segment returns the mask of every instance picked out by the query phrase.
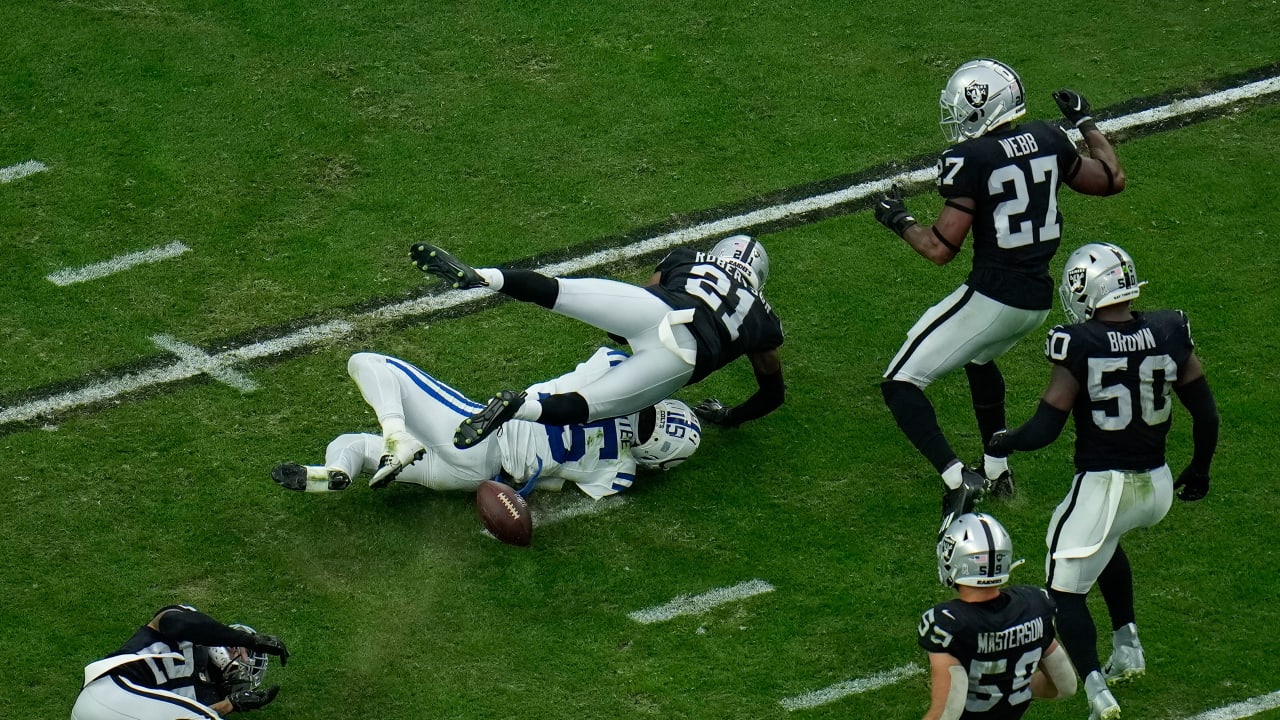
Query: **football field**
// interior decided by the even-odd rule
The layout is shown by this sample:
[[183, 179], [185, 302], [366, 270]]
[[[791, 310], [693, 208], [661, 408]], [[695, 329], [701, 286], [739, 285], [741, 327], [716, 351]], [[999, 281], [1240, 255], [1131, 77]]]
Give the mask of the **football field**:
[[[793, 5], [576, 3], [214, 2], [207, 0], [21, 1], [0, 8], [7, 39], [0, 54], [0, 454], [7, 509], [0, 525], [0, 718], [67, 717], [85, 664], [115, 649], [159, 607], [178, 601], [285, 638], [293, 658], [267, 675], [283, 689], [263, 718], [918, 718], [927, 706], [927, 661], [915, 643], [919, 612], [949, 596], [936, 578], [937, 477], [897, 430], [879, 395], [879, 377], [918, 315], [964, 280], [970, 257], [934, 268], [871, 218], [871, 198], [897, 179], [918, 218], [936, 217], [937, 92], [953, 68], [970, 57], [996, 56], [1022, 73], [1031, 118], [1057, 118], [1050, 92], [1066, 85], [1084, 93], [1116, 143], [1129, 187], [1111, 199], [1060, 193], [1066, 249], [1102, 239], [1131, 252], [1145, 286], [1138, 306], [1186, 310], [1223, 420], [1209, 498], [1173, 507], [1162, 525], [1126, 538], [1149, 675], [1116, 693], [1127, 718], [1280, 718], [1280, 669], [1272, 637], [1280, 622], [1277, 404], [1280, 298], [1276, 199], [1280, 197], [1280, 6], [1272, 2], [1109, 6], [1075, 1], [1015, 8], [978, 2], [961, 16], [947, 5], [917, 2], [862, 9], [828, 1]], [[378, 427], [346, 372], [346, 358], [362, 349], [402, 357], [477, 399], [561, 374], [608, 340], [593, 329], [535, 307], [442, 288], [407, 262], [411, 241], [437, 242], [470, 262], [641, 282], [664, 252], [737, 232], [759, 236], [773, 262], [766, 295], [783, 320], [787, 404], [770, 416], [732, 431], [707, 427], [699, 453], [671, 473], [642, 475], [629, 493], [594, 504], [576, 491], [535, 493], [533, 547], [509, 548], [482, 534], [471, 496], [398, 485], [323, 495], [287, 493], [268, 476], [277, 462], [319, 463], [330, 438]], [[1008, 526], [1024, 565], [1014, 580], [1040, 584], [1047, 520], [1071, 481], [1071, 431], [1048, 449], [1013, 457], [1020, 496], [982, 505]], [[1049, 374], [1038, 330], [1002, 359], [1011, 423], [1030, 417]], [[951, 443], [970, 462], [981, 454], [964, 377], [956, 373], [929, 389]], [[739, 402], [755, 389], [749, 366], [740, 360], [677, 397]], [[1191, 456], [1190, 417], [1178, 406], [1168, 452], [1175, 474]], [[1026, 718], [1085, 718], [1084, 697], [1034, 704]], [[1104, 605], [1091, 601], [1105, 639]]]

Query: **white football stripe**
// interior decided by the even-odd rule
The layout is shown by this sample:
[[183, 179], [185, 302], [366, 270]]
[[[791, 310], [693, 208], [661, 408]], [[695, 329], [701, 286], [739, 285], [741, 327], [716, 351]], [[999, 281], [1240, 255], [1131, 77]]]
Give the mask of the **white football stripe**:
[[153, 263], [183, 254], [190, 249], [185, 244], [176, 241], [164, 246], [159, 246], [146, 250], [123, 255], [75, 269], [62, 269], [45, 277], [55, 285], [64, 286], [96, 279], [129, 269], [140, 264]]
[[0, 169], [0, 184], [7, 183], [37, 173], [45, 171], [49, 168], [42, 163], [34, 160], [29, 160], [24, 162]]
[[630, 613], [628, 617], [637, 622], [648, 624], [665, 621], [684, 615], [700, 614], [718, 606], [773, 591], [775, 587], [762, 580], [756, 579], [729, 587], [716, 589], [697, 595], [682, 595], [663, 605]]
[[780, 700], [779, 704], [789, 711], [812, 708], [829, 703], [852, 694], [862, 693], [892, 684], [904, 679], [922, 674], [925, 670], [916, 664], [912, 663], [864, 678], [841, 682], [823, 689]]
[[1255, 716], [1266, 711], [1280, 707], [1280, 690], [1268, 694], [1252, 698], [1224, 707], [1204, 712], [1194, 716], [1187, 720], [1238, 720]]
[[[910, 169], [893, 176], [857, 184], [847, 188], [697, 225], [620, 247], [602, 250], [583, 257], [545, 266], [539, 270], [547, 274], [575, 274], [617, 261], [740, 230], [761, 224], [867, 198], [886, 190], [895, 182], [911, 184], [930, 181], [936, 176], [936, 167]], [[250, 345], [214, 356], [245, 359], [270, 356], [331, 340], [357, 328], [364, 329], [388, 321], [473, 303], [487, 294], [483, 288], [422, 297], [357, 314], [349, 319], [299, 331], [282, 338]], [[0, 410], [0, 424], [29, 421], [44, 415], [114, 398], [126, 393], [188, 378], [194, 374], [180, 364], [171, 367], [140, 373], [132, 373], [92, 384], [78, 390], [42, 398]], [[1171, 119], [1238, 101], [1280, 92], [1280, 78], [1271, 78], [1197, 98], [1177, 101], [1155, 108], [1100, 122], [1102, 129], [1122, 129]]]

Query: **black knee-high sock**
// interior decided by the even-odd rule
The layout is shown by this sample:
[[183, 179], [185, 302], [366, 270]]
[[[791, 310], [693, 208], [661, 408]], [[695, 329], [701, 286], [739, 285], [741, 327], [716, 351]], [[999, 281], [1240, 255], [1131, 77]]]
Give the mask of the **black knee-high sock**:
[[1126, 554], [1121, 547], [1117, 546], [1114, 554], [1098, 579], [1098, 586], [1107, 606], [1113, 631], [1135, 621], [1133, 585], [1131, 567]]
[[589, 408], [585, 399], [578, 393], [561, 394], [551, 395], [544, 399], [540, 400], [542, 410], [537, 422], [548, 425], [558, 425], [581, 424], [589, 421]]
[[528, 270], [502, 270], [503, 280], [500, 292], [521, 301], [531, 302], [549, 309], [553, 308], [557, 299], [559, 287], [556, 279]]
[[974, 411], [982, 440], [985, 444], [995, 432], [1006, 428], [1005, 399], [1006, 388], [1002, 375], [995, 362], [993, 361], [982, 365], [971, 363], [964, 365], [970, 389]]
[[957, 457], [939, 427], [933, 407], [921, 389], [907, 382], [888, 380], [881, 384], [884, 400], [902, 431], [913, 445], [932, 463], [939, 474]]
[[1066, 592], [1050, 589], [1050, 594], [1057, 604], [1056, 625], [1058, 632], [1058, 639], [1065, 648], [1080, 677], [1084, 678], [1094, 671], [1100, 671], [1101, 667], [1097, 649], [1097, 629], [1087, 607], [1086, 595]]

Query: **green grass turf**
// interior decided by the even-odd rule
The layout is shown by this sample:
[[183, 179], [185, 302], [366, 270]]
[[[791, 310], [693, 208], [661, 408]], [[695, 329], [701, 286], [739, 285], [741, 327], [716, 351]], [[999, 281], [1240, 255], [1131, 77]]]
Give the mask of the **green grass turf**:
[[[409, 239], [431, 237], [481, 263], [531, 257], [692, 212], [938, 150], [936, 90], [958, 61], [991, 53], [1023, 72], [1035, 117], [1053, 117], [1048, 91], [1072, 84], [1101, 106], [1202, 83], [1274, 61], [1275, 4], [1115, 6], [1068, 2], [1038, 11], [977, 3], [963, 17], [920, 2], [869, 12], [834, 3], [807, 6], [506, 4], [23, 2], [0, 10], [12, 41], [0, 48], [0, 166], [38, 158], [51, 170], [1, 187], [0, 397], [157, 357], [148, 337], [161, 332], [207, 348], [249, 332], [343, 315], [356, 305], [410, 296], [423, 284], [402, 258]], [[543, 529], [526, 552], [481, 537], [469, 497], [404, 487], [317, 497], [283, 493], [266, 478], [275, 461], [317, 461], [331, 436], [375, 425], [344, 369], [348, 354], [366, 348], [407, 358], [474, 396], [547, 378], [586, 356], [601, 337], [584, 326], [518, 304], [334, 342], [317, 352], [243, 368], [261, 387], [250, 395], [200, 380], [0, 437], [10, 500], [0, 534], [9, 551], [0, 571], [0, 717], [64, 717], [83, 665], [113, 649], [158, 606], [179, 600], [286, 637], [295, 661], [271, 673], [284, 687], [272, 717], [784, 718], [777, 700], [923, 659], [913, 635], [919, 612], [947, 595], [934, 579], [935, 478], [894, 427], [875, 385], [911, 322], [964, 278], [964, 264], [934, 269], [862, 213], [765, 236], [775, 267], [767, 294], [784, 319], [789, 403], [773, 417], [730, 432], [709, 430], [699, 455], [677, 471], [641, 484], [622, 508]], [[1280, 195], [1280, 109], [1262, 103], [1225, 118], [1122, 144], [1130, 188], [1113, 199], [1062, 197], [1069, 246], [1100, 238], [1124, 245], [1149, 281], [1141, 303], [1186, 309], [1225, 420], [1213, 494], [1128, 540], [1150, 677], [1118, 694], [1128, 717], [1179, 718], [1280, 688], [1265, 633], [1279, 622], [1272, 431], [1276, 392], [1274, 198]], [[1037, 584], [1046, 519], [1068, 484], [1071, 443], [1014, 459], [1024, 493], [997, 512], [1030, 562], [1015, 577]], [[625, 613], [757, 577], [777, 590], [706, 614], [643, 627]], [[79, 286], [54, 288], [43, 275], [176, 239], [194, 248], [183, 258]], [[927, 703], [923, 676], [795, 716], [917, 718]], [[1037, 332], [1003, 360], [1012, 421], [1028, 417], [1048, 376]], [[929, 391], [954, 444], [969, 459], [979, 452], [963, 379], [955, 375]], [[754, 384], [745, 366], [732, 366], [681, 396], [743, 398]], [[1189, 454], [1189, 422], [1179, 409], [1169, 453], [1176, 472]], [[1082, 699], [1036, 705], [1027, 717], [1081, 717]], [[937, 214], [936, 196], [909, 201], [920, 217]]]

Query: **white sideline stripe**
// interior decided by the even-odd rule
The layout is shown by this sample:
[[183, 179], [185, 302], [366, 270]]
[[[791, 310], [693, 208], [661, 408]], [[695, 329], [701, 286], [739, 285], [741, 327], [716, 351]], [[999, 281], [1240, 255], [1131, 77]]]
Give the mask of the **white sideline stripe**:
[[191, 367], [243, 392], [251, 392], [257, 389], [257, 384], [242, 374], [228, 367], [226, 362], [217, 359], [195, 346], [181, 342], [167, 335], [154, 335], [151, 339], [156, 345], [176, 355]]
[[1231, 705], [1198, 714], [1187, 720], [1237, 720], [1250, 717], [1275, 708], [1280, 707], [1280, 690], [1268, 694], [1248, 699]]
[[[561, 506], [543, 511], [536, 508], [532, 509], [533, 528], [547, 527], [572, 518], [587, 515], [596, 515], [616, 509], [628, 501], [624, 496], [614, 495], [597, 500], [584, 496], [576, 498]], [[486, 529], [482, 528], [480, 533], [492, 539], [497, 539]]]
[[773, 591], [775, 587], [762, 580], [756, 579], [725, 588], [717, 588], [699, 595], [682, 595], [663, 605], [630, 613], [627, 616], [638, 623], [647, 624], [666, 621], [683, 615], [700, 614], [717, 606]]
[[832, 702], [850, 695], [874, 690], [923, 673], [923, 668], [912, 663], [864, 678], [845, 681], [823, 689], [780, 700], [779, 704], [789, 711], [808, 709]]
[[[936, 167], [931, 166], [902, 172], [894, 176], [858, 184], [848, 188], [686, 228], [621, 247], [603, 250], [580, 258], [539, 268], [542, 273], [569, 275], [627, 258], [652, 252], [765, 223], [862, 199], [887, 190], [894, 182], [915, 183], [931, 181], [936, 175]], [[329, 341], [357, 329], [471, 303], [488, 294], [482, 288], [428, 296], [387, 306], [317, 327], [307, 328], [284, 337], [214, 355], [229, 362], [274, 355]], [[181, 364], [137, 374], [127, 373], [120, 377], [91, 384], [81, 389], [35, 400], [0, 410], [0, 424], [32, 420], [44, 414], [68, 410], [146, 388], [188, 378], [197, 373]], [[1157, 108], [1103, 121], [1098, 125], [1105, 129], [1119, 129], [1160, 121], [1230, 103], [1280, 91], [1280, 78], [1271, 78], [1198, 98], [1177, 101]]]
[[[29, 420], [44, 414], [99, 402], [160, 385], [185, 380], [200, 374], [202, 370], [182, 361], [169, 366], [136, 373], [127, 373], [118, 378], [92, 384], [87, 387], [54, 395], [9, 408], [0, 411], [0, 424]], [[310, 327], [280, 338], [213, 355], [214, 360], [225, 360], [225, 364], [281, 354], [297, 348], [317, 344], [349, 334], [353, 329], [349, 322], [338, 321], [323, 325]]]
[[46, 276], [49, 281], [60, 286], [64, 286], [96, 279], [122, 271], [141, 264], [152, 263], [180, 255], [191, 249], [182, 243], [176, 241], [164, 246], [159, 246], [146, 250], [123, 255], [75, 269], [63, 269]]
[[48, 170], [47, 166], [40, 162], [35, 160], [29, 160], [4, 168], [0, 168], [0, 184], [7, 183], [30, 175]]

